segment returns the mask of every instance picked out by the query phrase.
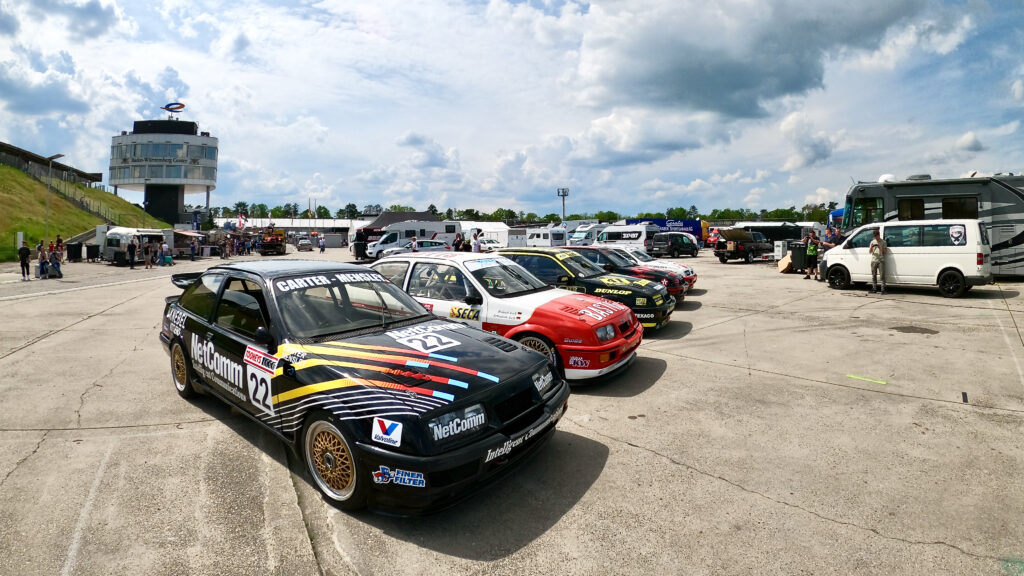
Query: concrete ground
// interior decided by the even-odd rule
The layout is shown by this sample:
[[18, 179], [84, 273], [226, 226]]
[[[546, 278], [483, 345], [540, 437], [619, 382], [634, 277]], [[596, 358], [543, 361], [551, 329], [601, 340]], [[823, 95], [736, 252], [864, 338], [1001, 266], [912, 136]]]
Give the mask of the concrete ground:
[[[177, 293], [168, 274], [203, 269], [220, 259], [135, 271], [88, 263], [68, 264], [64, 279], [20, 283], [16, 265], [0, 265], [0, 560], [2, 575], [179, 574], [651, 574], [1024, 574], [1024, 341], [1017, 326], [1024, 323], [1023, 284], [1009, 282], [973, 289], [965, 298], [948, 301], [930, 289], [895, 289], [883, 298], [858, 290], [837, 291], [763, 264], [719, 263], [706, 252], [692, 262], [701, 279], [663, 331], [647, 334], [633, 370], [602, 384], [574, 389], [569, 410], [548, 446], [507, 478], [451, 510], [423, 518], [397, 518], [371, 512], [343, 513], [322, 502], [299, 463], [271, 436], [209, 397], [191, 403], [178, 398], [170, 382], [168, 359], [157, 340], [164, 297]], [[350, 260], [344, 250], [302, 257]]]

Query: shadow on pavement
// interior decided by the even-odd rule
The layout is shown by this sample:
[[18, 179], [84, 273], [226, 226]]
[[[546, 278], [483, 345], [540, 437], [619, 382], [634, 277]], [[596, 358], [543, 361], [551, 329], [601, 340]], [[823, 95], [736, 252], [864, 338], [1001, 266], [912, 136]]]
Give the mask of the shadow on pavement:
[[604, 444], [559, 429], [545, 447], [506, 477], [487, 487], [471, 498], [435, 515], [423, 517], [395, 518], [367, 512], [351, 515], [394, 538], [443, 554], [479, 561], [494, 561], [510, 556], [543, 535], [574, 507], [600, 475], [608, 459], [609, 449]]
[[[230, 406], [217, 397], [210, 394], [206, 394], [185, 400], [212, 418], [218, 421], [230, 429], [243, 439], [275, 461], [285, 467], [289, 466], [287, 454], [290, 450], [285, 443], [242, 413], [240, 409]], [[268, 450], [268, 444], [279, 443], [282, 450]]]
[[582, 394], [590, 396], [615, 397], [620, 398], [636, 396], [642, 393], [655, 384], [664, 373], [667, 367], [666, 361], [654, 358], [638, 357], [635, 363], [624, 372], [613, 377], [590, 385], [575, 385], [572, 389], [572, 395]]
[[694, 300], [689, 298], [689, 297], [683, 301], [676, 306], [675, 311], [677, 313], [681, 311], [686, 312], [692, 312], [697, 310], [702, 307], [702, 302], [698, 300]]
[[702, 288], [700, 289], [693, 288], [686, 292], [686, 297], [688, 298], [692, 296], [700, 296], [706, 294], [707, 290]]
[[[654, 340], [659, 341], [666, 340], [679, 339], [684, 337], [689, 334], [693, 327], [692, 323], [673, 318], [666, 326], [656, 330], [645, 329], [643, 336], [644, 340]], [[675, 314], [691, 311], [683, 306], [677, 307]], [[696, 303], [699, 307], [700, 303]]]

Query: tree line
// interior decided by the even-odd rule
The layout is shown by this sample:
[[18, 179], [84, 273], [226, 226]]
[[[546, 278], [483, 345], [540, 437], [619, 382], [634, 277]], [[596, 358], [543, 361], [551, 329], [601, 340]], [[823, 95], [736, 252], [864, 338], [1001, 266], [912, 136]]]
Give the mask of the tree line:
[[[837, 207], [837, 202], [807, 204], [799, 209], [793, 206], [771, 210], [763, 209], [759, 211], [743, 208], [714, 209], [707, 213], [701, 213], [694, 204], [689, 207], [671, 207], [662, 212], [642, 212], [632, 215], [609, 211], [601, 211], [593, 213], [573, 213], [566, 216], [566, 220], [582, 220], [593, 219], [610, 222], [628, 218], [647, 219], [665, 218], [674, 220], [695, 219], [718, 221], [762, 220], [771, 221], [801, 221], [826, 222], [829, 213]], [[240, 201], [231, 206], [211, 207], [210, 219], [217, 217], [232, 218], [242, 214], [249, 218], [352, 219], [377, 216], [385, 211], [396, 212], [415, 212], [416, 208], [397, 204], [384, 208], [380, 204], [366, 205], [361, 209], [354, 203], [349, 203], [335, 211], [323, 205], [301, 207], [295, 202], [269, 208], [266, 204]], [[426, 210], [440, 219], [470, 221], [498, 221], [508, 223], [553, 223], [562, 221], [560, 214], [552, 213], [544, 215], [504, 208], [500, 208], [489, 213], [470, 208], [463, 209], [447, 208], [444, 212], [431, 203]]]

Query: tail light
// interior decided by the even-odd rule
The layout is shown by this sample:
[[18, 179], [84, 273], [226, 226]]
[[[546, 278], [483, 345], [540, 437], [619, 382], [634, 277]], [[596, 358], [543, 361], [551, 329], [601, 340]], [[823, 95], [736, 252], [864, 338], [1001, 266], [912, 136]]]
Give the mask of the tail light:
[[981, 266], [982, 265], [984, 264], [984, 254], [982, 253], [977, 253], [977, 265]]

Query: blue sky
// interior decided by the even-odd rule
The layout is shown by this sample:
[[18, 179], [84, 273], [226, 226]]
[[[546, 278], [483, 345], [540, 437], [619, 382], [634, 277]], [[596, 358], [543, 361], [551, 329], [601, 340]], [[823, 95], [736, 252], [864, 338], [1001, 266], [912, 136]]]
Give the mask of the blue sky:
[[181, 115], [220, 139], [219, 178], [211, 204], [314, 202], [336, 209], [347, 203], [520, 210], [542, 214], [561, 211], [556, 188], [570, 187], [567, 212], [614, 210], [626, 215], [675, 207], [767, 209], [841, 200], [851, 181], [924, 173], [939, 177], [1024, 171], [1019, 124], [1024, 102], [1024, 10], [1020, 2], [893, 0], [616, 0], [598, 3], [550, 1], [226, 1], [0, 0], [0, 140], [45, 155], [64, 153], [69, 164], [86, 171], [108, 173], [110, 139], [139, 119], [163, 118], [160, 106], [178, 100], [188, 106]]

